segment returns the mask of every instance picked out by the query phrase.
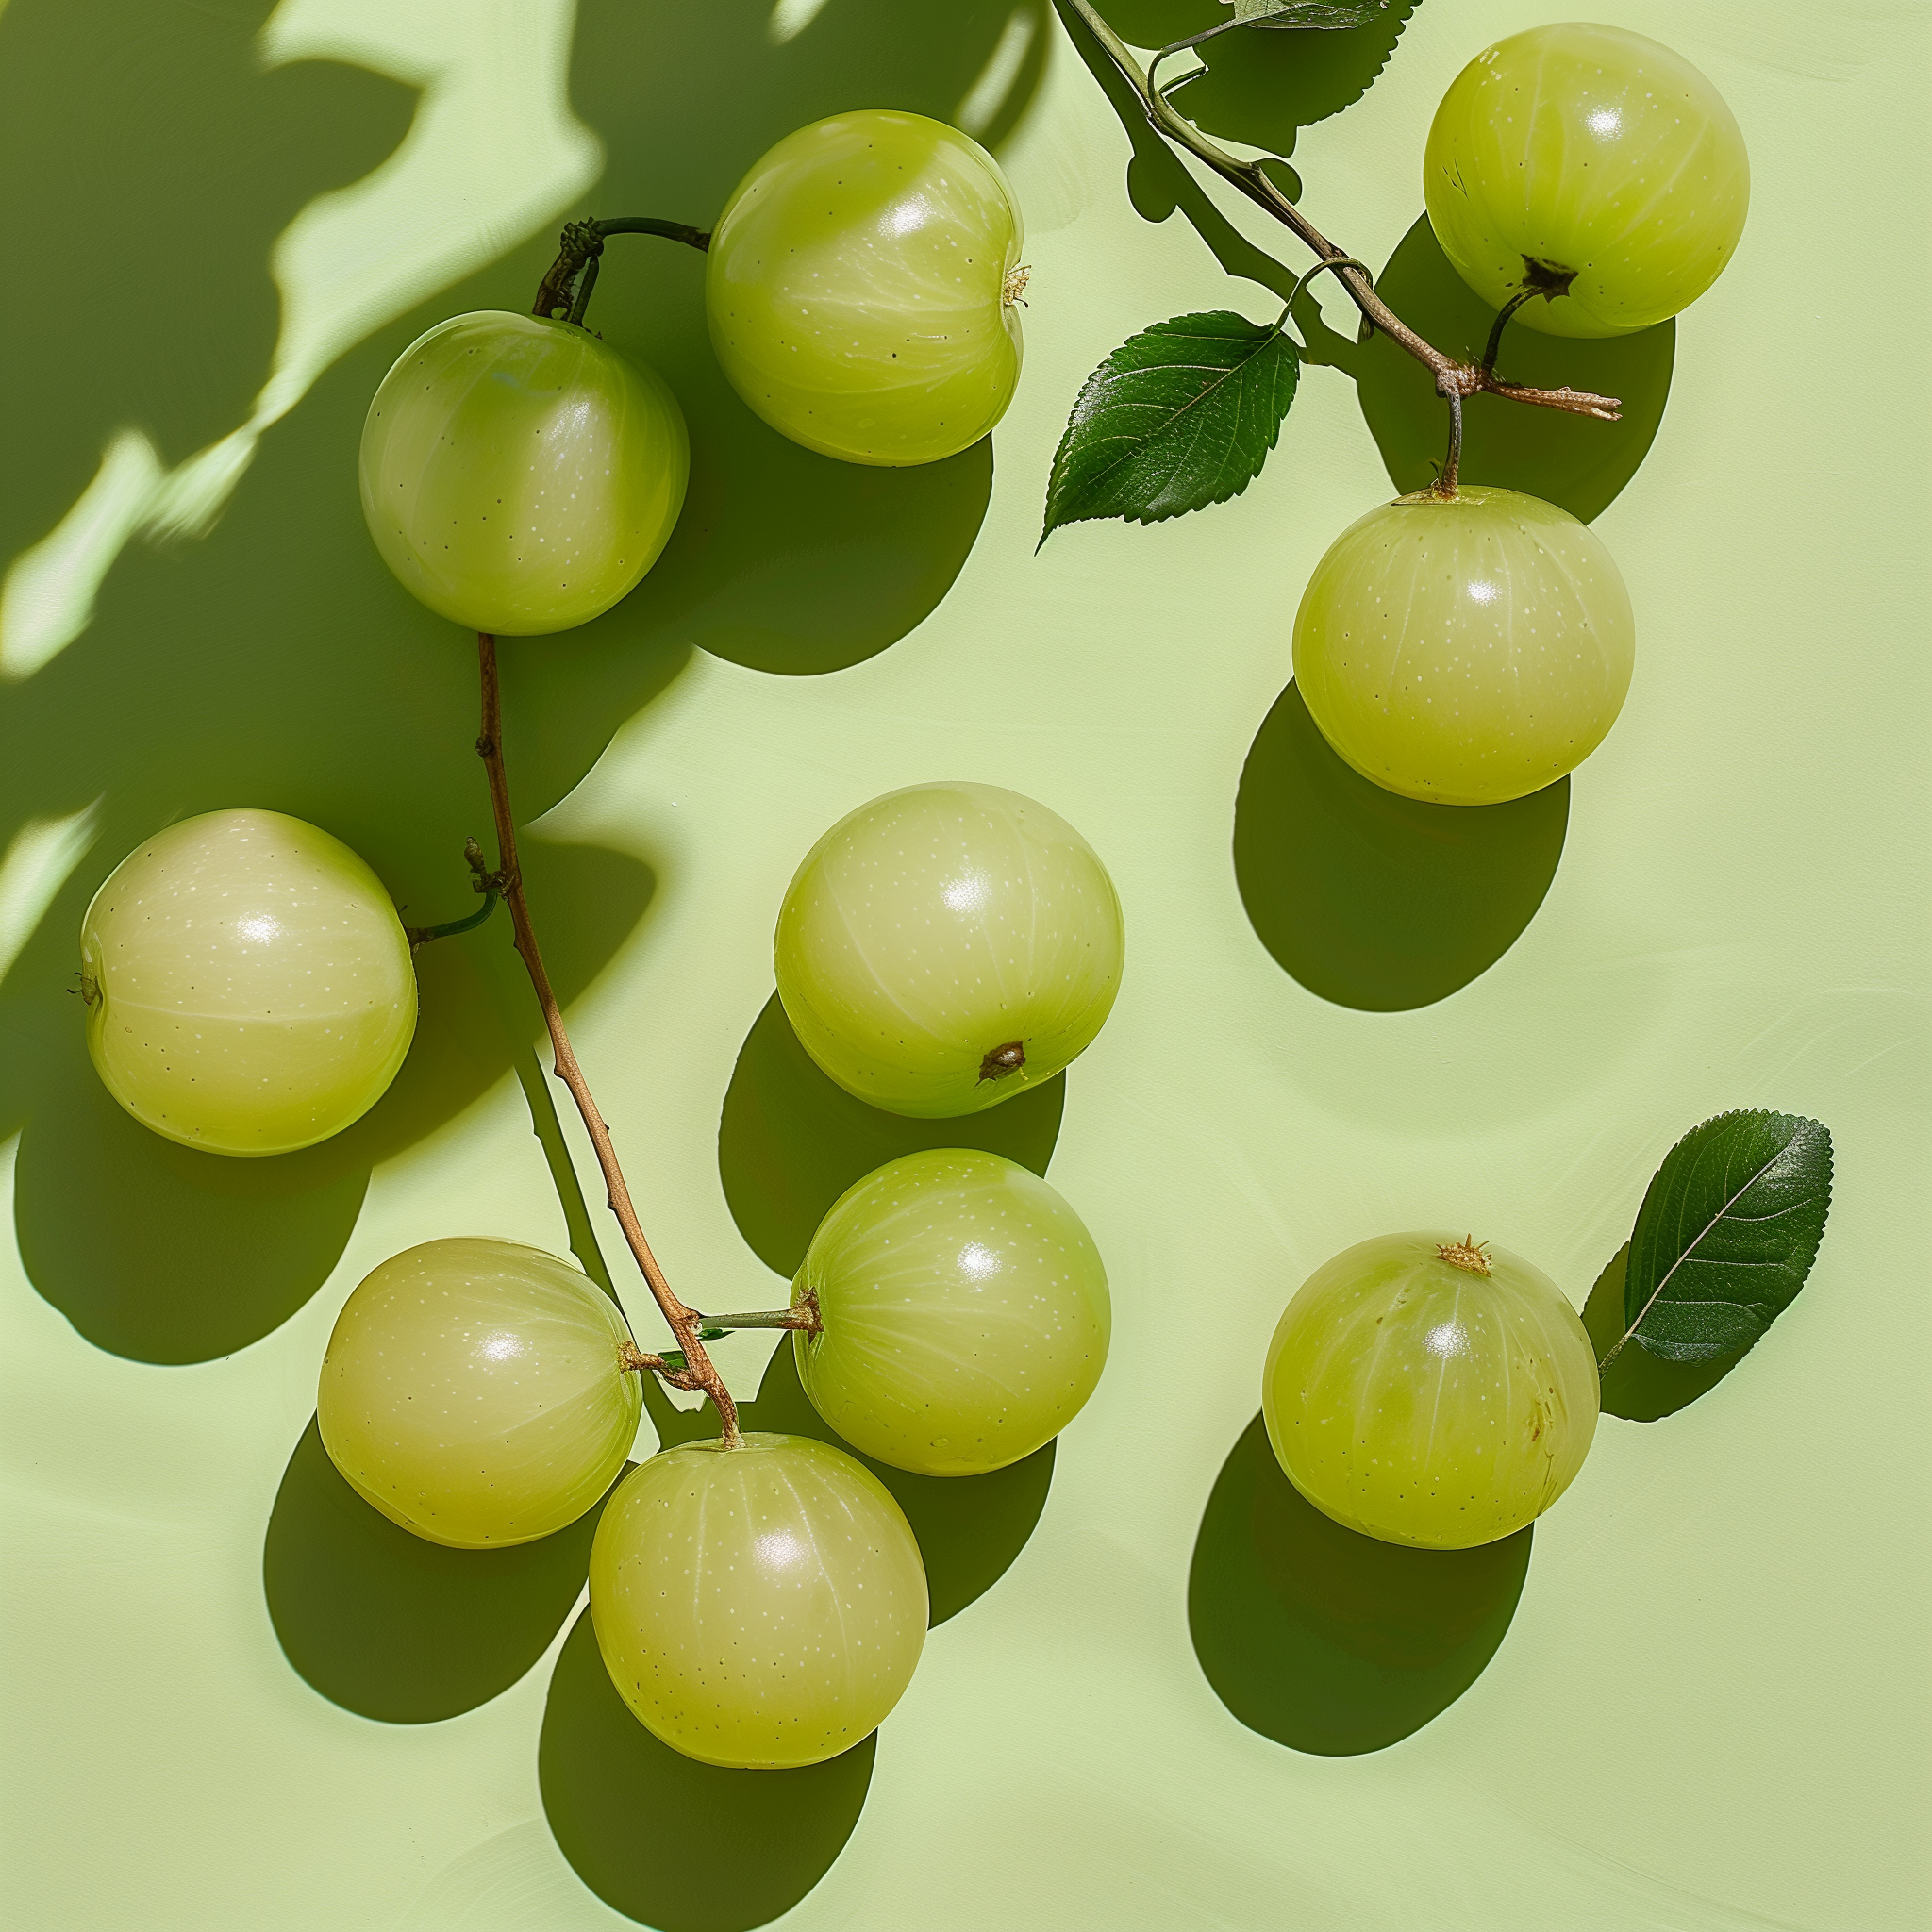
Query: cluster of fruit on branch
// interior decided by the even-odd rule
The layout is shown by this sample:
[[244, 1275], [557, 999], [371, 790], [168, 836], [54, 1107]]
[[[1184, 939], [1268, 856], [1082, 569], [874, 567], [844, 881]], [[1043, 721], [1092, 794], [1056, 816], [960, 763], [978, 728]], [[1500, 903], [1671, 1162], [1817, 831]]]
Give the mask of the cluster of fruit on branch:
[[[605, 1504], [591, 1558], [591, 1610], [609, 1676], [643, 1724], [680, 1752], [713, 1764], [781, 1769], [824, 1760], [866, 1738], [900, 1698], [921, 1652], [929, 1607], [919, 1546], [891, 1495], [857, 1458], [819, 1441], [746, 1432], [705, 1343], [738, 1326], [786, 1330], [808, 1397], [846, 1443], [892, 1467], [966, 1481], [1033, 1453], [1075, 1418], [1102, 1375], [1112, 1318], [1101, 1256], [1072, 1207], [1033, 1173], [990, 1153], [948, 1149], [898, 1158], [853, 1185], [821, 1223], [784, 1308], [714, 1317], [681, 1300], [656, 1263], [550, 988], [517, 860], [495, 643], [584, 625], [631, 591], [659, 555], [682, 509], [691, 453], [677, 399], [584, 325], [607, 242], [635, 232], [703, 248], [711, 341], [739, 395], [775, 430], [833, 459], [889, 466], [941, 461], [990, 433], [1020, 379], [1020, 212], [997, 164], [965, 134], [911, 113], [846, 113], [799, 130], [755, 163], [709, 233], [646, 217], [573, 224], [531, 316], [486, 310], [440, 323], [400, 356], [371, 403], [359, 458], [363, 508], [376, 548], [421, 602], [479, 636], [484, 756], [499, 851], [469, 855], [483, 912], [442, 927], [407, 929], [370, 868], [325, 830], [267, 810], [217, 811], [158, 831], [103, 884], [82, 924], [82, 983], [93, 1064], [121, 1104], [154, 1131], [213, 1155], [274, 1157], [337, 1134], [379, 1099], [408, 1054], [416, 1018], [415, 948], [475, 925], [501, 900], [625, 1233], [675, 1345], [641, 1347], [622, 1310], [571, 1262], [497, 1239], [435, 1241], [383, 1262], [347, 1299], [320, 1373], [318, 1424], [330, 1458], [363, 1499], [418, 1537], [469, 1550], [530, 1541]], [[775, 975], [786, 1016], [821, 1069], [873, 1107], [929, 1120], [974, 1114], [1060, 1072], [1098, 1035], [1124, 970], [1123, 911], [1102, 860], [1072, 826], [1034, 800], [974, 782], [893, 791], [841, 819], [810, 849], [775, 916]], [[1439, 486], [1370, 513], [1321, 562], [1295, 623], [1294, 672], [1336, 752], [1378, 786], [1465, 808], [1520, 796], [1570, 772], [1608, 731], [1632, 675], [1631, 608], [1603, 543], [1557, 507], [1457, 478], [1452, 459]], [[1267, 1427], [1286, 1473], [1321, 1509], [1373, 1537], [1452, 1548], [1508, 1535], [1551, 1505], [1579, 1470], [1598, 1417], [1598, 1364], [1570, 1300], [1528, 1262], [1450, 1231], [1370, 1241], [1320, 1269], [1290, 1304], [1264, 1368]], [[1745, 167], [1738, 128], [1705, 79], [1663, 48], [1605, 28], [1524, 34], [1480, 56], [1450, 89], [1427, 145], [1427, 206], [1450, 258], [1504, 316], [1562, 335], [1627, 332], [1677, 312], [1724, 267], [1743, 220]], [[1829, 1151], [1813, 1124], [1759, 1114], [1709, 1123], [1674, 1154], [1638, 1223], [1626, 1341], [1681, 1357], [1746, 1347], [1797, 1291], [1822, 1231]], [[1049, 520], [1163, 515], [1158, 418], [1208, 425], [1240, 389], [1298, 367], [1282, 326], [1168, 332], [1185, 352], [1119, 353], [1087, 385], [1056, 464]], [[654, 1454], [612, 1490], [639, 1425], [646, 1374], [711, 1402], [719, 1437]], [[1494, 375], [1494, 342], [1480, 368], [1435, 357], [1443, 397], [1519, 393]], [[1381, 327], [1397, 328], [1354, 258], [1317, 247]], [[1176, 113], [1078, 0], [1167, 133]], [[1716, 1172], [1728, 1191], [1716, 1219], [1689, 1213]], [[1758, 1272], [1748, 1293], [1723, 1286], [1742, 1257]]]

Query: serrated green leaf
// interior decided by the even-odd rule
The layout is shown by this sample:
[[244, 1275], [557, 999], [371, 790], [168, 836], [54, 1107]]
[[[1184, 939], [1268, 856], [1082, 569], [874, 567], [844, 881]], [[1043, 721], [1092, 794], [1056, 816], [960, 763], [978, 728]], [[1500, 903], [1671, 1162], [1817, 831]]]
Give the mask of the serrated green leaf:
[[1795, 1296], [1811, 1268], [1829, 1210], [1832, 1172], [1831, 1136], [1820, 1123], [1799, 1117], [1754, 1110], [1723, 1114], [1691, 1130], [1666, 1157], [1644, 1197], [1631, 1240], [1624, 1287], [1625, 1339], [1668, 1360], [1690, 1363], [1751, 1348]]
[[1346, 30], [1365, 25], [1378, 13], [1386, 11], [1390, 0], [1222, 0], [1233, 7], [1235, 24], [1281, 29]]
[[1174, 318], [1129, 338], [1091, 375], [1077, 398], [1053, 463], [1041, 541], [1061, 524], [1114, 517], [1150, 525], [1239, 495], [1262, 467], [1293, 398], [1300, 366], [1297, 345], [1275, 325], [1256, 324], [1231, 311], [1216, 311]]

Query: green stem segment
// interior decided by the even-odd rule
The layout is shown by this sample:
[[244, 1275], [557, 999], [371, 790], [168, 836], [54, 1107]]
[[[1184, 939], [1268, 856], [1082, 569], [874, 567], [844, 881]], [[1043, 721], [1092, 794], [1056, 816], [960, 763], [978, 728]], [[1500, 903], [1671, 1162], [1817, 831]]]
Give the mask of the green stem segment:
[[431, 926], [413, 926], [405, 928], [412, 949], [436, 940], [459, 934], [478, 927], [491, 916], [499, 901], [499, 893], [493, 890], [487, 890], [484, 896], [484, 903], [476, 912], [465, 918]]

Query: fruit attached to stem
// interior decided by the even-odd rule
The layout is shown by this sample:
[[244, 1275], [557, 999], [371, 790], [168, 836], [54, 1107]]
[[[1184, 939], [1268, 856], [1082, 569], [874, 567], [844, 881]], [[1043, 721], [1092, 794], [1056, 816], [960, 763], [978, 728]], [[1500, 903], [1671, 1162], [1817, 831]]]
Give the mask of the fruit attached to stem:
[[580, 625], [608, 609], [639, 583], [667, 542], [684, 502], [690, 448], [681, 408], [663, 380], [568, 321], [481, 310], [447, 320], [430, 329], [399, 357], [372, 401], [360, 445], [360, 486], [364, 515], [376, 546], [399, 580], [426, 607], [470, 629], [509, 636], [550, 633]]
[[1674, 316], [1702, 295], [1726, 265], [1741, 235], [1749, 200], [1749, 164], [1741, 133], [1723, 97], [1700, 71], [1667, 46], [1619, 27], [1557, 23], [1511, 36], [1477, 56], [1452, 83], [1435, 116], [1426, 146], [1424, 177], [1426, 208], [1438, 241], [1471, 289], [1498, 309], [1529, 291], [1516, 316], [1526, 326], [1560, 337], [1602, 337], [1630, 333]]
[[590, 1607], [610, 1680], [640, 1721], [667, 1745], [706, 1764], [781, 1770], [820, 1762], [860, 1743], [891, 1711], [907, 1687], [923, 1648], [929, 1612], [925, 1575], [918, 1545], [896, 1502], [873, 1474], [843, 1451], [804, 1438], [751, 1431], [735, 1449], [711, 1441], [661, 1451], [630, 1473], [605, 1508], [592, 1544]]
[[801, 1384], [823, 1417], [854, 1447], [894, 1467], [930, 1475], [970, 1475], [1007, 1466], [1055, 1438], [1076, 1415], [1099, 1382], [1110, 1334], [1110, 1304], [1102, 1260], [1083, 1224], [1054, 1188], [1024, 1167], [989, 1152], [953, 1149], [914, 1153], [884, 1165], [850, 1187], [821, 1222], [793, 1288], [793, 1307], [815, 1303], [820, 1327], [792, 1336]]
[[601, 1497], [623, 1467], [642, 1410], [638, 1377], [625, 1367], [630, 1333], [617, 1306], [578, 1270], [547, 1253], [499, 1239], [445, 1239], [413, 1247], [375, 1268], [350, 1296], [335, 1324], [320, 1376], [317, 1418], [325, 1448], [347, 1482], [382, 1513], [426, 1541], [460, 1548], [496, 1547], [533, 1541], [575, 1521]]
[[1423, 491], [1371, 510], [1340, 537], [1320, 562], [1303, 596], [1293, 630], [1294, 679], [1315, 722], [1337, 753], [1361, 775], [1407, 797], [1453, 805], [1487, 805], [1520, 797], [1553, 783], [1582, 762], [1610, 730], [1628, 690], [1634, 660], [1634, 628], [1628, 595], [1607, 549], [1590, 528], [1557, 507], [1505, 489], [1465, 485], [1450, 493]]
[[416, 1024], [416, 989], [408, 939], [387, 891], [361, 858], [323, 829], [277, 812], [241, 809], [208, 813], [167, 826], [130, 854], [99, 889], [82, 920], [81, 951], [90, 1055], [109, 1092], [142, 1124], [182, 1144], [239, 1157], [284, 1154], [329, 1138], [357, 1121], [386, 1091], [406, 1057]]

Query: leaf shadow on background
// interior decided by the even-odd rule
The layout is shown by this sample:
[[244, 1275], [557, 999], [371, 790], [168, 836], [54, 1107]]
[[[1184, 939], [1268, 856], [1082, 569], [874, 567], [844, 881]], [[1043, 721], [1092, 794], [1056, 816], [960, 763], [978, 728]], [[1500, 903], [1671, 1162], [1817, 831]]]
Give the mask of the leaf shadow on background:
[[[1694, 1362], [1672, 1361], [1650, 1353], [1633, 1339], [1603, 1373], [1600, 1388], [1602, 1411], [1638, 1422], [1654, 1422], [1674, 1413], [1705, 1394], [1735, 1368], [1748, 1351], [1740, 1351]], [[1625, 1333], [1624, 1291], [1629, 1244], [1627, 1241], [1607, 1266], [1592, 1288], [1581, 1316], [1597, 1358], [1602, 1362]]]
[[426, 1541], [391, 1522], [361, 1498], [334, 1468], [312, 1418], [287, 1467], [269, 1523], [263, 1555], [264, 1594], [276, 1636], [291, 1665], [322, 1696], [363, 1717], [393, 1724], [433, 1723], [474, 1709], [516, 1683], [538, 1662], [571, 1612], [588, 1577], [589, 1554], [603, 1504], [560, 1531], [529, 1543], [495, 1550], [453, 1549]]
[[[1482, 394], [1466, 404], [1461, 474], [1467, 481], [1507, 487], [1558, 505], [1586, 523], [1593, 520], [1621, 492], [1646, 456], [1661, 423], [1673, 375], [1675, 323], [1669, 321], [1627, 337], [1597, 340], [1556, 338], [1513, 323], [1505, 333], [1496, 367], [1507, 378], [1541, 387], [1569, 387], [1619, 397], [1623, 418], [1614, 424]], [[1356, 378], [1359, 405], [1398, 493], [1432, 484], [1444, 454], [1445, 417], [1427, 370], [1380, 334], [1341, 358]], [[1480, 358], [1496, 313], [1463, 282], [1444, 255], [1424, 214], [1409, 229], [1376, 280], [1377, 291], [1398, 315], [1443, 353], [1474, 361]]]
[[[1224, 32], [1197, 50], [1206, 71], [1170, 93], [1174, 106], [1207, 133], [1291, 156], [1301, 129], [1334, 115], [1360, 99], [1386, 65], [1419, 0], [1391, 0], [1366, 25], [1338, 30], [1251, 28]], [[1100, 11], [1116, 32], [1138, 48], [1157, 48], [1230, 19], [1221, 0], [1100, 0]], [[1163, 87], [1186, 72], [1191, 55], [1183, 53], [1162, 66], [1158, 78]]]
[[[180, 816], [243, 805], [283, 810], [323, 825], [361, 854], [413, 917], [447, 918], [474, 905], [460, 849], [490, 819], [475, 738], [475, 640], [413, 603], [369, 544], [355, 488], [356, 451], [368, 399], [393, 358], [434, 320], [475, 307], [525, 309], [556, 243], [547, 230], [348, 350], [269, 434], [215, 530], [163, 550], [134, 543], [108, 573], [90, 628], [24, 683], [0, 690], [8, 756], [0, 765], [0, 850], [29, 819], [64, 817], [102, 798], [100, 831], [0, 989], [0, 1137], [23, 1127], [15, 1209], [29, 1276], [92, 1342], [135, 1358], [179, 1363], [230, 1353], [275, 1328], [329, 1275], [352, 1230], [372, 1166], [455, 1116], [509, 1067], [510, 1036], [471, 1024], [488, 996], [465, 978], [491, 930], [423, 955], [423, 1014], [410, 1061], [377, 1109], [326, 1147], [270, 1160], [229, 1160], [171, 1148], [102, 1103], [71, 987], [78, 919], [94, 888], [138, 841]], [[243, 421], [275, 350], [279, 303], [268, 264], [276, 238], [312, 197], [375, 170], [407, 136], [420, 99], [410, 88], [350, 66], [314, 60], [262, 73], [254, 40], [273, 0], [209, 9], [180, 0], [16, 0], [0, 14], [0, 258], [38, 275], [49, 209], [91, 242], [63, 268], [61, 327], [15, 306], [4, 408], [15, 442], [36, 458], [0, 470], [0, 564], [40, 541], [71, 508], [118, 430], [138, 424], [171, 463]], [[716, 370], [706, 338], [696, 254], [643, 242], [606, 262], [592, 323], [680, 391], [697, 450], [691, 498], [673, 546], [638, 592], [590, 626], [503, 647], [505, 733], [515, 800], [527, 822], [571, 792], [609, 741], [705, 648], [771, 671], [819, 672], [874, 656], [916, 625], [949, 589], [980, 525], [991, 484], [989, 446], [914, 473], [846, 466], [791, 445], [744, 409]], [[609, 168], [585, 208], [713, 219], [734, 182], [775, 138], [858, 100], [952, 117], [981, 87], [1016, 15], [1008, 0], [908, 13], [891, 0], [844, 0], [783, 45], [768, 36], [769, 8], [650, 8], [582, 0], [574, 48], [573, 106], [604, 141]], [[564, 997], [585, 988], [642, 914], [652, 881], [638, 862], [605, 855], [531, 893], [546, 955], [575, 958]], [[982, 138], [997, 142], [1021, 114], [1043, 70], [1045, 0], [1024, 0], [1023, 57], [983, 104]]]
[[1559, 863], [1568, 821], [1569, 778], [1517, 801], [1480, 808], [1442, 806], [1400, 797], [1357, 774], [1328, 746], [1291, 682], [1268, 714], [1251, 748], [1237, 794], [1232, 852], [1238, 890], [1256, 934], [1280, 965], [1308, 991], [1338, 1005], [1374, 1011], [1407, 1010], [1435, 1003], [1473, 981], [1506, 953], [1540, 908]]
[[1357, 1755], [1384, 1749], [1427, 1724], [1474, 1683], [1497, 1650], [1512, 1620], [1527, 1571], [1534, 1528], [1473, 1550], [1433, 1552], [1384, 1542], [1338, 1525], [1301, 1496], [1279, 1467], [1258, 1414], [1237, 1442], [1209, 1494], [1188, 1579], [1190, 1632], [1204, 1674], [1229, 1712], [1250, 1729], [1300, 1752], [1328, 1756]]
[[719, 1168], [726, 1201], [741, 1236], [762, 1261], [789, 1283], [798, 1270], [820, 1221], [844, 1191], [878, 1166], [916, 1151], [961, 1146], [998, 1154], [1044, 1177], [1059, 1129], [1065, 1095], [1065, 1073], [980, 1113], [954, 1119], [918, 1120], [880, 1110], [846, 1092], [820, 1070], [801, 1044], [775, 992], [761, 1009], [741, 1048], [720, 1112]]

